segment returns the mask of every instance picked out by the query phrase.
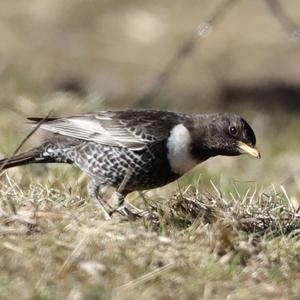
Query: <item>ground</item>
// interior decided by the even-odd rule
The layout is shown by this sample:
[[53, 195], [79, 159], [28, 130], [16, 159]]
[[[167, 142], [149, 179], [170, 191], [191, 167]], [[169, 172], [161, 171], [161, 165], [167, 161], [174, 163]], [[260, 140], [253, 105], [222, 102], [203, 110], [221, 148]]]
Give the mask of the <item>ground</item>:
[[[299, 57], [299, 26], [293, 20], [299, 20], [299, 1], [234, 1], [205, 38], [196, 36], [197, 26], [207, 20], [222, 1], [196, 0], [177, 1], [101, 0], [48, 0], [16, 1], [2, 0], [0, 4], [0, 155], [6, 157], [11, 155], [32, 128], [25, 124], [26, 117], [51, 115], [56, 116], [111, 109], [132, 108], [186, 40], [194, 33], [196, 45], [178, 64], [156, 95], [147, 105], [152, 108], [197, 113], [212, 111], [230, 111], [242, 115], [254, 129], [263, 159], [256, 160], [248, 156], [211, 158], [169, 186], [147, 192], [130, 194], [127, 200], [150, 212], [150, 218], [131, 221], [116, 216], [110, 221], [106, 221], [86, 193], [86, 177], [78, 170], [69, 166], [32, 166], [16, 168], [0, 173], [0, 299], [240, 299], [300, 299], [300, 251], [299, 229], [300, 170]], [[37, 132], [27, 141], [20, 152], [37, 145], [44, 136], [44, 132]], [[277, 15], [279, 2], [287, 15]], [[105, 196], [109, 199], [110, 189]]]
[[0, 291], [1, 299], [176, 299], [297, 299], [300, 293], [299, 282], [299, 257], [300, 243], [298, 238], [300, 222], [300, 215], [296, 212], [290, 199], [285, 197], [283, 192], [271, 191], [268, 195], [251, 187], [246, 193], [240, 194], [237, 189], [228, 199], [213, 184], [210, 192], [204, 192], [198, 187], [182, 188], [169, 199], [144, 196], [142, 201], [148, 210], [152, 212], [152, 218], [132, 222], [116, 218], [111, 221], [104, 221], [91, 202], [72, 191], [52, 188], [47, 185], [31, 184], [27, 189], [22, 189], [9, 176], [4, 176], [1, 187], [1, 200]]
[[[297, 150], [300, 142], [293, 137], [298, 125], [297, 118], [292, 115], [286, 119], [263, 115], [258, 113], [247, 116], [257, 134], [258, 146], [262, 152], [262, 160], [256, 160], [250, 157], [212, 158], [176, 182], [165, 187], [140, 194], [136, 193], [130, 194], [128, 200], [141, 208], [151, 212], [150, 218], [134, 221], [124, 220], [116, 215], [111, 221], [106, 221], [86, 193], [86, 177], [78, 170], [69, 166], [48, 166], [20, 167], [1, 173], [0, 200], [0, 299], [154, 299], [252, 299], [256, 297], [260, 299], [296, 299], [300, 296], [299, 279], [299, 235], [300, 217], [298, 213], [299, 177]], [[2, 153], [9, 156], [30, 131], [30, 127], [24, 127], [22, 117], [11, 110], [1, 111]], [[67, 94], [58, 95], [61, 114], [67, 109], [70, 100]], [[24, 149], [38, 143], [43, 133], [34, 135], [25, 143]], [[86, 101], [87, 110], [95, 110], [92, 103]], [[267, 139], [265, 139], [268, 124], [274, 124], [274, 128], [269, 130]], [[38, 104], [32, 102], [26, 106], [34, 110]]]

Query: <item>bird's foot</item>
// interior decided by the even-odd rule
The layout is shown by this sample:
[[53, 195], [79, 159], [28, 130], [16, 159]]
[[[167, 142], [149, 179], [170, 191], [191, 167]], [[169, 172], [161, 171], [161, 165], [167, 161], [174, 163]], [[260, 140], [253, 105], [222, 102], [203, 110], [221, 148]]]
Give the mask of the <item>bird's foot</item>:
[[139, 209], [133, 205], [126, 201], [125, 201], [124, 205], [118, 207], [114, 209], [109, 213], [110, 217], [111, 217], [116, 213], [120, 214], [120, 215], [129, 219], [130, 220], [135, 220], [149, 217], [150, 215], [148, 211], [144, 211]]
[[133, 221], [141, 218], [141, 215], [133, 211], [124, 205], [116, 209], [111, 211], [110, 213], [110, 217], [112, 217], [116, 214], [118, 214], [126, 219], [131, 220]]
[[147, 219], [147, 218], [151, 217], [151, 214], [147, 211], [140, 210], [140, 209], [135, 206], [124, 199], [124, 195], [118, 192], [115, 192], [112, 196], [109, 202], [113, 204], [111, 205], [106, 202], [106, 200], [105, 202], [99, 194], [95, 197], [92, 198], [95, 200], [96, 205], [100, 210], [105, 220], [111, 220], [116, 214], [129, 220], [135, 220], [143, 218]]

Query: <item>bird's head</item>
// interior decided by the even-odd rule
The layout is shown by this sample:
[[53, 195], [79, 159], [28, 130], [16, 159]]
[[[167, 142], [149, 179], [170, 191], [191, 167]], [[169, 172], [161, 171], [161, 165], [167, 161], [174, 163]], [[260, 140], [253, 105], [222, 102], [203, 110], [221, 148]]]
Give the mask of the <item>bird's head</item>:
[[[256, 143], [256, 138], [253, 130], [249, 124], [239, 115], [225, 113], [227, 114], [215, 114], [199, 115], [196, 121], [194, 128], [192, 131], [193, 140], [195, 141], [193, 149], [194, 154], [198, 156], [198, 157], [202, 155], [205, 158], [218, 155], [234, 156], [247, 153], [256, 158], [260, 158], [261, 156], [259, 150], [255, 147]], [[203, 130], [196, 130], [201, 127]]]

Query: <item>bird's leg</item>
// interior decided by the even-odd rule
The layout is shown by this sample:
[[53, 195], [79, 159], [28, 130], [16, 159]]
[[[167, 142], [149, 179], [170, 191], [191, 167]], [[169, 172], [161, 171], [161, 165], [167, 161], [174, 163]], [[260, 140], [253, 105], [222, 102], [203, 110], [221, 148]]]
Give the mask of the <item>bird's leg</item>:
[[[130, 212], [137, 217], [141, 217], [142, 215], [142, 211], [127, 201], [125, 200], [125, 196], [123, 200], [122, 199], [122, 204], [125, 204], [125, 208]], [[122, 194], [126, 189], [127, 184], [129, 181], [132, 175], [132, 171], [130, 170], [128, 170], [128, 171], [120, 185], [117, 191], [117, 193]], [[120, 206], [120, 203], [119, 204]]]
[[126, 194], [120, 193], [119, 191], [115, 191], [112, 195], [110, 199], [110, 203], [111, 203], [113, 207], [119, 207], [123, 205], [125, 201]]
[[112, 195], [111, 200], [112, 201], [115, 208], [111, 211], [110, 215], [111, 215], [115, 212], [118, 212], [131, 218], [135, 218], [141, 217], [141, 213], [142, 211], [137, 208], [133, 205], [129, 203], [125, 200], [125, 198], [128, 192], [126, 190], [126, 186], [131, 177], [132, 173], [131, 171], [128, 171], [120, 185], [116, 192]]
[[106, 210], [105, 206], [107, 206], [111, 211], [111, 206], [103, 200], [99, 192], [101, 186], [98, 182], [93, 179], [91, 179], [88, 184], [87, 188], [89, 196], [93, 199], [96, 205], [101, 211], [103, 215], [106, 220], [110, 220], [111, 218], [110, 213]]
[[114, 208], [115, 207], [117, 211], [118, 208], [125, 207], [128, 209], [132, 211], [132, 213], [139, 214], [143, 211], [139, 209], [127, 201], [125, 199], [127, 194], [121, 193], [119, 191], [115, 191], [117, 192], [114, 192], [110, 200], [110, 204], [111, 202]]
[[142, 215], [142, 211], [137, 208], [133, 205], [126, 201], [125, 198], [127, 193], [120, 193], [119, 191], [115, 191], [117, 192], [114, 192], [110, 200], [112, 202], [113, 202], [114, 209], [111, 210], [110, 215], [111, 216], [116, 212], [131, 219], [136, 219], [141, 217]]

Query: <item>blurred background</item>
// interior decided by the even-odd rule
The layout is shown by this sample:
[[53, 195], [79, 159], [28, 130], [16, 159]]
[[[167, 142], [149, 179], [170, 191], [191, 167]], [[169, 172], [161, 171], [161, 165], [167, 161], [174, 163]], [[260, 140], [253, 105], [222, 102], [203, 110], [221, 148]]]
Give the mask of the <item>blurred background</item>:
[[[11, 154], [30, 130], [24, 123], [27, 116], [66, 115], [106, 109], [153, 108], [198, 113], [213, 111], [228, 111], [242, 114], [255, 129], [263, 158], [259, 161], [248, 157], [211, 159], [182, 180], [183, 184], [200, 179], [204, 186], [212, 179], [218, 186], [226, 188], [232, 182], [240, 189], [246, 189], [249, 184], [260, 189], [272, 189], [282, 184], [297, 201], [300, 196], [300, 4], [298, 0], [281, 1], [269, 0], [238, 1], [204, 0], [165, 1], [115, 0], [44, 0], [18, 1], [2, 0], [0, 4], [0, 153], [4, 156]], [[84, 180], [68, 168], [51, 166], [51, 173], [36, 167], [32, 172], [48, 176], [24, 176], [29, 168], [19, 168], [10, 171], [20, 183], [27, 184], [31, 178], [50, 181], [52, 185], [61, 185], [64, 178], [68, 179], [64, 185], [74, 186]], [[31, 138], [24, 148], [37, 144], [42, 135]], [[211, 23], [204, 33], [203, 28]]]

